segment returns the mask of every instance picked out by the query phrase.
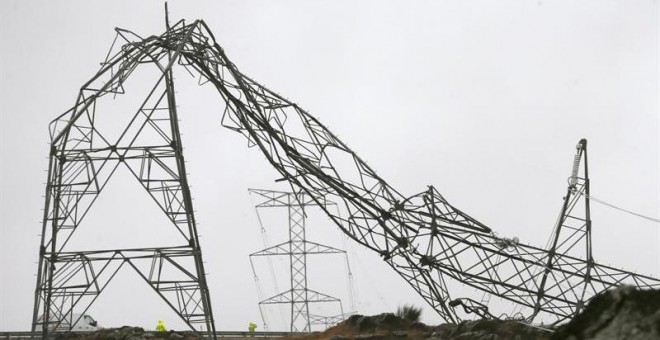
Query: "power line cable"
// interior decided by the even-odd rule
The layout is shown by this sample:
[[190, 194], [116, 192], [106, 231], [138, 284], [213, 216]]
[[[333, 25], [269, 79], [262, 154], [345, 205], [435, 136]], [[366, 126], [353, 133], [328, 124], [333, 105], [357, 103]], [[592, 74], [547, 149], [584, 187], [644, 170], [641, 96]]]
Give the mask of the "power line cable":
[[655, 218], [651, 217], [638, 213], [619, 207], [612, 204], [604, 201], [595, 197], [592, 195], [588, 195], [582, 192], [579, 193], [586, 198], [596, 202], [612, 208], [644, 219], [657, 223], [660, 223], [660, 219]]

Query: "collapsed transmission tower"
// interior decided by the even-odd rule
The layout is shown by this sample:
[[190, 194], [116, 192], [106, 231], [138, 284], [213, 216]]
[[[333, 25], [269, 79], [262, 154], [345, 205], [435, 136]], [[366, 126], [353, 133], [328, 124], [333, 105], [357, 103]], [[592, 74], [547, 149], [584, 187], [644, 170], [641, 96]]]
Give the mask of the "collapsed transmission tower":
[[[256, 146], [295, 192], [304, 192], [353, 240], [377, 253], [398, 273], [447, 321], [459, 322], [461, 300], [451, 299], [445, 280], [454, 280], [517, 305], [530, 323], [541, 318], [560, 322], [574, 316], [592, 296], [614, 286], [627, 283], [640, 288], [660, 288], [660, 280], [597, 263], [591, 257], [590, 223], [588, 215], [574, 219], [575, 207], [588, 205], [588, 196], [579, 192], [588, 186], [586, 167], [586, 143], [582, 144], [578, 159], [585, 159], [578, 166], [570, 196], [550, 249], [545, 249], [499, 236], [485, 225], [453, 206], [432, 186], [412, 196], [404, 196], [382, 179], [353, 151], [315, 118], [297, 105], [242, 74], [228, 58], [205, 23], [201, 19], [187, 25], [182, 19], [161, 35], [143, 38], [120, 28], [116, 33], [125, 43], [111, 52], [97, 74], [83, 87], [76, 105], [51, 124], [51, 157], [43, 233], [52, 231], [52, 236], [42, 240], [34, 324], [38, 324], [37, 305], [43, 303], [47, 322], [50, 313], [57, 316], [59, 324], [66, 313], [59, 303], [98, 293], [96, 279], [73, 288], [57, 286], [55, 280], [67, 263], [90, 270], [89, 263], [103, 256], [129, 258], [125, 253], [61, 253], [62, 237], [75, 230], [89, 205], [103, 187], [111, 168], [103, 164], [127, 164], [150, 193], [176, 199], [161, 204], [176, 226], [188, 226], [188, 244], [177, 250], [201, 260], [184, 175], [178, 132], [167, 136], [163, 145], [134, 147], [103, 140], [94, 123], [93, 109], [100, 96], [122, 93], [124, 82], [136, 68], [154, 64], [163, 71], [156, 88], [165, 90], [151, 93], [139, 111], [146, 127], [153, 128], [160, 123], [151, 119], [157, 111], [154, 101], [162, 92], [166, 99], [172, 129], [176, 129], [170, 71], [176, 62], [216, 89], [226, 105], [222, 119], [223, 126], [242, 134], [252, 146]], [[199, 296], [198, 313], [181, 312], [183, 319], [206, 322], [212, 328], [212, 321], [201, 261], [187, 283], [173, 286], [173, 292], [183, 292], [181, 287], [189, 287]], [[580, 230], [574, 234], [586, 248], [576, 255], [571, 245], [571, 223], [578, 223]], [[148, 258], [172, 260], [172, 250], [150, 249]], [[338, 202], [342, 210], [340, 215], [323, 206], [326, 199]], [[166, 177], [151, 180], [147, 167], [163, 169]], [[176, 167], [164, 167], [164, 159], [176, 160]], [[484, 310], [482, 306], [468, 306], [470, 311]], [[151, 283], [158, 293], [164, 293], [159, 284]]]
[[[161, 42], [169, 48], [144, 48], [139, 44], [124, 46], [118, 54], [104, 62], [100, 71], [82, 87], [74, 107], [57, 118], [50, 125], [51, 147], [33, 315], [32, 331], [41, 328], [45, 337], [49, 331], [67, 331], [73, 328], [122, 267], [131, 267], [171, 307], [192, 330], [205, 331], [208, 338], [215, 338], [215, 329], [186, 171], [181, 142], [171, 66], [178, 60], [187, 43], [173, 30], [161, 38]], [[180, 236], [178, 246], [125, 249], [83, 250], [71, 248], [69, 242], [101, 192], [119, 167], [125, 167], [160, 207]], [[145, 62], [156, 68], [158, 76], [153, 87], [116, 140], [107, 136], [102, 125], [96, 123], [98, 98], [123, 93], [122, 83], [139, 63]], [[127, 40], [136, 36], [126, 31], [117, 30], [118, 37]]]
[[[290, 331], [295, 332], [311, 332], [311, 323], [317, 323], [326, 325], [334, 321], [339, 322], [343, 320], [343, 307], [340, 299], [309, 289], [307, 277], [307, 256], [323, 254], [347, 254], [342, 250], [306, 240], [305, 222], [306, 218], [305, 207], [314, 206], [318, 204], [304, 193], [294, 193], [255, 189], [250, 189], [251, 193], [261, 196], [262, 201], [256, 205], [256, 208], [286, 208], [288, 213], [288, 228], [289, 240], [271, 247], [261, 250], [250, 255], [251, 264], [253, 257], [272, 256], [279, 256], [284, 255], [289, 257], [290, 265], [290, 289], [259, 302], [259, 306], [271, 304], [290, 304], [291, 308], [290, 323]], [[326, 317], [310, 314], [309, 303], [339, 303], [340, 317]], [[326, 201], [325, 206], [335, 205], [335, 203]]]

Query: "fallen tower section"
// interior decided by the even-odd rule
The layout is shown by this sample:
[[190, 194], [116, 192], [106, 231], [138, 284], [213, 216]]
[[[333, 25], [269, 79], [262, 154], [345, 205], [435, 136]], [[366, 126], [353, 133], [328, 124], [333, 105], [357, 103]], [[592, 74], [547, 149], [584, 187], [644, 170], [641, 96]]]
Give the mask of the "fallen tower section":
[[[660, 280], [597, 263], [591, 257], [590, 223], [588, 212], [586, 157], [586, 141], [578, 145], [577, 162], [562, 213], [563, 222], [557, 225], [554, 244], [547, 249], [525, 244], [514, 238], [499, 237], [491, 229], [452, 205], [432, 185], [413, 196], [405, 196], [392, 187], [319, 121], [297, 105], [242, 74], [229, 59], [204, 22], [199, 20], [186, 24], [182, 19], [161, 35], [142, 38], [129, 31], [117, 29], [117, 40], [96, 75], [82, 87], [74, 106], [51, 123], [51, 149], [32, 329], [65, 326], [74, 310], [87, 310], [113, 275], [101, 279], [100, 272], [111, 264], [127, 265], [134, 268], [192, 329], [201, 324], [211, 333], [214, 326], [185, 172], [177, 119], [172, 68], [178, 64], [199, 77], [201, 83], [214, 87], [226, 105], [222, 117], [223, 126], [242, 134], [252, 147], [258, 148], [294, 191], [306, 194], [353, 240], [377, 253], [448, 322], [459, 322], [464, 311], [496, 316], [483, 302], [472, 299], [451, 299], [445, 281], [454, 280], [519, 306], [524, 319], [530, 323], [541, 317], [560, 323], [578, 313], [592, 296], [611, 287], [626, 283], [641, 288], [660, 288]], [[139, 182], [153, 197], [183, 237], [181, 247], [80, 252], [66, 249], [67, 242], [118, 166], [127, 166]], [[103, 127], [96, 124], [97, 100], [104, 96], [120, 96], [124, 90], [123, 85], [135, 69], [154, 66], [159, 74], [152, 89], [118, 140], [103, 138]], [[156, 276], [158, 265], [138, 267], [139, 260], [152, 264], [172, 265], [187, 278], [175, 283]], [[180, 255], [195, 259], [193, 269], [177, 265]], [[324, 207], [326, 199], [339, 203], [341, 215]], [[142, 143], [141, 138], [148, 132], [160, 139], [160, 143]], [[187, 298], [183, 304], [175, 302], [177, 297]]]

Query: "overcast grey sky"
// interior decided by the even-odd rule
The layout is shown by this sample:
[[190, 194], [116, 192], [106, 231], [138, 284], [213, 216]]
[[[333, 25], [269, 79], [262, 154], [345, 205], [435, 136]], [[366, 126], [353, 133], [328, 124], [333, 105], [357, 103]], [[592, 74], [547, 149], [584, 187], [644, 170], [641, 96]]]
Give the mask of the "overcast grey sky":
[[[433, 183], [450, 202], [506, 237], [518, 236], [525, 244], [544, 245], [561, 206], [577, 140], [588, 138], [592, 195], [646, 215], [660, 217], [659, 1], [597, 1], [322, 1], [169, 1], [171, 18], [204, 19], [233, 62], [244, 73], [295, 102], [319, 118], [403, 195], [418, 193]], [[114, 37], [113, 27], [127, 28], [146, 36], [164, 31], [163, 1], [1, 1], [0, 6], [0, 193], [0, 330], [27, 330], [31, 319], [48, 147], [48, 122], [73, 105], [79, 87], [96, 72]], [[179, 70], [177, 84], [185, 149], [218, 330], [244, 329], [249, 321], [259, 321], [256, 295], [247, 255], [263, 247], [247, 187], [286, 188], [272, 181], [278, 177], [258, 151], [247, 147], [241, 136], [219, 126], [222, 104], [209, 88], [198, 88]], [[593, 204], [594, 255], [597, 261], [660, 277], [660, 225]], [[132, 188], [109, 185], [82, 225], [108, 225], [107, 231], [81, 227], [80, 242], [93, 247], [154, 240], [154, 228], [165, 219], [137, 184]], [[163, 303], [134, 274], [121, 275], [89, 310], [105, 326], [128, 324], [153, 327], [159, 317], [171, 326], [179, 325]], [[359, 296], [359, 312], [367, 314], [393, 310], [401, 303], [424, 304], [408, 286], [375, 256], [356, 249], [353, 261]], [[317, 221], [310, 221], [310, 237], [341, 247], [339, 233], [319, 215]], [[345, 295], [344, 280], [330, 284], [323, 274], [311, 272], [310, 285], [334, 295]], [[425, 305], [424, 322], [439, 322]], [[282, 217], [273, 216], [266, 224], [276, 230]]]

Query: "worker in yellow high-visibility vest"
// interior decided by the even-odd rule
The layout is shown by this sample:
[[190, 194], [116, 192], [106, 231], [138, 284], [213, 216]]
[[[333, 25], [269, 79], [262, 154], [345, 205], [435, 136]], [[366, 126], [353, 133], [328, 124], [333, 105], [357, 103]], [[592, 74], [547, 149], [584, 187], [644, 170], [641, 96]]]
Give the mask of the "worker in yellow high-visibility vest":
[[158, 332], [165, 332], [166, 330], [165, 326], [162, 320], [158, 320], [156, 328], [157, 333]]
[[257, 328], [257, 325], [255, 323], [251, 322], [249, 322], [249, 324], [248, 329], [250, 333], [254, 333], [256, 328]]

